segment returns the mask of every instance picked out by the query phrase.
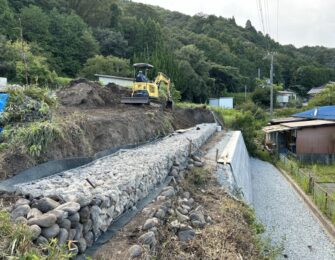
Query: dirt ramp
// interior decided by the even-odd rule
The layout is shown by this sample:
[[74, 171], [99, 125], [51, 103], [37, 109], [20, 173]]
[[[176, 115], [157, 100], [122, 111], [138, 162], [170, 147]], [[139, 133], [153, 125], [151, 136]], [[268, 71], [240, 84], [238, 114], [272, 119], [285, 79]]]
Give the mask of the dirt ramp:
[[130, 95], [131, 90], [111, 83], [104, 87], [97, 83], [84, 79], [77, 79], [70, 82], [69, 86], [59, 91], [58, 91], [57, 95], [61, 104], [68, 107], [75, 107], [96, 108], [100, 107], [111, 106], [120, 104], [121, 97], [124, 96]]

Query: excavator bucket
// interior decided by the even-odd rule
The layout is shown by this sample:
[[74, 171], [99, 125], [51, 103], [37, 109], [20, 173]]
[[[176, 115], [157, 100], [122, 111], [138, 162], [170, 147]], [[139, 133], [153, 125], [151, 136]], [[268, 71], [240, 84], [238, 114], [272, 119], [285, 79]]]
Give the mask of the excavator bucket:
[[121, 99], [121, 103], [124, 104], [150, 104], [150, 100], [149, 97], [124, 97]]

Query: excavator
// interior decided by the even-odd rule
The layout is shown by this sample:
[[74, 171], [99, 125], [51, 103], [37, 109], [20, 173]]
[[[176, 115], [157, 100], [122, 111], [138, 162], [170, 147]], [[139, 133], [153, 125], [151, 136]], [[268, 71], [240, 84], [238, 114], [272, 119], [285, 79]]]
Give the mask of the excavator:
[[[124, 97], [121, 99], [121, 103], [126, 104], [150, 104], [150, 100], [158, 100], [160, 96], [159, 92], [160, 86], [162, 82], [166, 84], [167, 100], [165, 106], [168, 109], [172, 109], [173, 102], [172, 101], [170, 89], [171, 84], [170, 83], [170, 79], [160, 71], [153, 82], [148, 80], [147, 75], [147, 71], [155, 67], [152, 64], [142, 63], [133, 64], [134, 70], [134, 82], [132, 86], [132, 93], [130, 97]], [[143, 74], [143, 70], [145, 71]]]

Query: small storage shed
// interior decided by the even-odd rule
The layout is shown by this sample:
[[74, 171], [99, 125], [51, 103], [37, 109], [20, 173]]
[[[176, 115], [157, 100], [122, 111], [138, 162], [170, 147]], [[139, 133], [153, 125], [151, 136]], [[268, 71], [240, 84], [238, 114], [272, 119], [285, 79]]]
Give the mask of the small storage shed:
[[119, 77], [120, 76], [104, 75], [96, 74], [94, 75], [99, 78], [97, 79], [105, 86], [109, 84], [109, 83], [113, 83], [120, 86], [127, 87], [131, 87], [133, 84], [134, 80], [133, 78]]
[[278, 153], [288, 153], [297, 157], [300, 161], [312, 163], [335, 163], [335, 106], [325, 106], [295, 114], [290, 118], [275, 121], [271, 126], [264, 127], [263, 130], [266, 134], [266, 146], [270, 149], [275, 151]]
[[210, 98], [209, 101], [209, 105], [212, 106], [220, 107], [230, 109], [234, 108], [233, 107], [233, 97], [222, 97], [218, 98]]

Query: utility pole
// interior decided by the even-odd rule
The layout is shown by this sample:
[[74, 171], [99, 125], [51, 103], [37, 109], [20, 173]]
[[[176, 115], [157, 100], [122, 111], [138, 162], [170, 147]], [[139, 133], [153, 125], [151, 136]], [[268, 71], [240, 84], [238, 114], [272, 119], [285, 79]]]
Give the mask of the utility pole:
[[245, 84], [245, 102], [247, 99], [247, 86]]
[[270, 96], [270, 117], [272, 120], [273, 112], [273, 66], [274, 54], [272, 51], [270, 54], [271, 59], [270, 72], [270, 85], [271, 83], [270, 88], [271, 91]]
[[24, 48], [23, 34], [23, 30], [21, 20], [21, 18], [19, 18], [20, 32], [21, 47], [23, 63], [24, 63], [25, 73], [25, 78], [26, 84], [27, 86], [29, 82], [28, 81], [28, 69], [26, 56]]
[[262, 78], [261, 77], [261, 71], [259, 67], [258, 69], [258, 79]]

